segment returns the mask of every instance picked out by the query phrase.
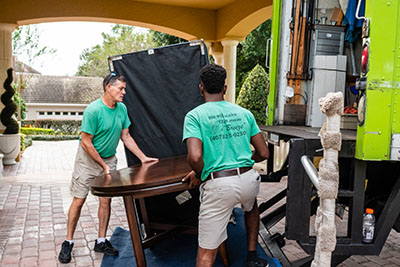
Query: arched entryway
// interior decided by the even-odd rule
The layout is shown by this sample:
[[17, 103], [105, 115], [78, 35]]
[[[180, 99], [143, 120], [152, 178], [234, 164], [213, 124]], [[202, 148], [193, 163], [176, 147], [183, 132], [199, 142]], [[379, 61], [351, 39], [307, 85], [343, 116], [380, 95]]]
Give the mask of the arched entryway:
[[190, 40], [203, 39], [216, 59], [218, 64], [224, 65], [228, 72], [227, 84], [228, 88], [226, 97], [228, 101], [234, 102], [235, 97], [236, 47], [239, 41], [243, 40], [247, 34], [264, 21], [272, 17], [272, 6], [273, 0], [254, 0], [250, 1], [238, 0], [144, 0], [133, 1], [119, 0], [76, 0], [62, 1], [40, 0], [33, 1], [29, 0], [14, 1], [4, 0], [0, 12], [0, 81], [4, 81], [7, 69], [12, 66], [12, 31], [19, 26], [36, 23], [63, 21], [88, 21], [117, 23], [143, 27], [178, 36]]

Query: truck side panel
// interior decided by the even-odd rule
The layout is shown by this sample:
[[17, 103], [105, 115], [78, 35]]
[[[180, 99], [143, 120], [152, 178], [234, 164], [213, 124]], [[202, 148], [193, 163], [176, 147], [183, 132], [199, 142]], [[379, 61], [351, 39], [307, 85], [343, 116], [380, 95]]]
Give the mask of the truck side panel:
[[[365, 121], [362, 126], [358, 126], [356, 152], [356, 158], [364, 160], [389, 160], [392, 134], [392, 117], [400, 104], [394, 96], [398, 89], [395, 82], [394, 71], [396, 50], [398, 21], [399, 13], [399, 2], [392, 0], [383, 2], [376, 0], [368, 0], [366, 3], [366, 17], [370, 19], [370, 31], [369, 38], [363, 39], [364, 45], [369, 45], [369, 70], [366, 75], [367, 80], [365, 112]], [[390, 32], [389, 29], [394, 29], [395, 32]]]
[[281, 10], [282, 2], [281, 0], [273, 0], [273, 13], [274, 15], [272, 19], [272, 29], [271, 34], [272, 44], [270, 70], [270, 88], [268, 98], [268, 109], [267, 125], [273, 125], [274, 123], [275, 112], [277, 91], [278, 75], [279, 49], [280, 43]]

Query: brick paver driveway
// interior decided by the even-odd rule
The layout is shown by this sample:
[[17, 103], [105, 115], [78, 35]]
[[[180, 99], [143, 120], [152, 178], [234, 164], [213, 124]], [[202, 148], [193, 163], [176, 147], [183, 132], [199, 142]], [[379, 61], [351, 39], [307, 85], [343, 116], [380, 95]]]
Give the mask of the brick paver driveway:
[[[54, 142], [36, 141], [24, 153], [20, 163], [5, 168], [3, 174], [3, 183], [0, 189], [0, 266], [55, 266], [60, 265], [57, 260], [58, 251], [66, 235], [66, 216], [71, 199], [69, 193], [68, 186], [78, 142], [74, 141], [64, 141]], [[102, 255], [93, 251], [94, 241], [97, 236], [97, 199], [90, 195], [83, 209], [74, 238], [75, 242], [72, 262], [62, 266], [101, 266]], [[353, 256], [339, 266], [400, 266], [400, 234], [392, 231], [380, 256]], [[116, 226], [121, 226], [128, 229], [122, 198], [113, 198], [111, 219], [108, 234], [111, 235]], [[259, 203], [286, 186], [286, 179], [278, 184], [263, 184], [259, 199]], [[305, 256], [304, 252], [292, 241], [288, 241], [284, 249], [288, 257], [292, 260]], [[125, 157], [122, 145], [120, 145], [117, 152], [119, 160], [118, 168], [126, 167]], [[272, 231], [281, 231], [285, 228], [283, 219]]]

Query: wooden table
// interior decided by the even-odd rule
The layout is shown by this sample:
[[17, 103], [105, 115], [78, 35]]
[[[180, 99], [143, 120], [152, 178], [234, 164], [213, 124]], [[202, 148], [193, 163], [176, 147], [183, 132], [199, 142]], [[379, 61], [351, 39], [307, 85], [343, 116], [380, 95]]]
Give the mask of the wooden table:
[[[118, 171], [113, 172], [109, 175], [105, 176], [104, 175], [96, 177], [91, 184], [91, 190], [94, 195], [107, 197], [118, 196], [123, 197], [134, 251], [138, 267], [146, 266], [146, 260], [144, 254], [144, 249], [152, 245], [157, 238], [153, 237], [143, 241], [140, 231], [136, 207], [134, 199], [141, 199], [152, 196], [164, 194], [188, 189], [189, 182], [182, 183], [181, 179], [192, 170], [186, 160], [186, 155], [170, 158], [162, 159], [158, 162], [148, 163], [125, 168]], [[143, 216], [146, 212], [144, 207], [141, 211]]]

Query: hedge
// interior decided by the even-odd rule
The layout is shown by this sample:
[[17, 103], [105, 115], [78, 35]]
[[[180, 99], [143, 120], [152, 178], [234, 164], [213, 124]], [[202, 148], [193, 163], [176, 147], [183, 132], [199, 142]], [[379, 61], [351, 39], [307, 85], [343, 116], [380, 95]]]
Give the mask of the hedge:
[[31, 136], [26, 136], [25, 134], [23, 141], [25, 149], [26, 148], [32, 145], [32, 140]]
[[22, 122], [22, 126], [26, 126], [28, 125], [32, 127], [51, 129], [54, 130], [56, 134], [73, 135], [79, 135], [81, 127], [81, 120], [57, 120], [45, 119], [42, 119], [38, 120], [26, 120]]
[[40, 141], [56, 141], [71, 140], [75, 140], [79, 139], [79, 135], [33, 135], [29, 137], [33, 139], [31, 140]]
[[31, 137], [21, 133], [20, 136], [20, 151], [23, 151], [28, 147], [32, 145], [32, 139]]
[[51, 129], [36, 128], [26, 127], [21, 127], [21, 133], [27, 135], [54, 135], [55, 133], [55, 131]]

